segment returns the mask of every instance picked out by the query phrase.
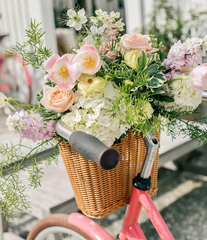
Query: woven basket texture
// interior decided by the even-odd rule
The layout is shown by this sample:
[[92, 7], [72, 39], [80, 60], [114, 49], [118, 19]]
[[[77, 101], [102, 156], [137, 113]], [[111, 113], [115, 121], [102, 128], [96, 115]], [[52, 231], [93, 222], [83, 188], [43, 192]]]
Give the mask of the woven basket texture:
[[[133, 185], [132, 184], [133, 179], [141, 169], [146, 155], [146, 149], [143, 138], [139, 135], [130, 130], [126, 136], [120, 140], [120, 143], [115, 144], [112, 146], [118, 150], [120, 154], [120, 162], [113, 170], [103, 170], [94, 162], [83, 157], [74, 150], [68, 142], [60, 142], [59, 147], [60, 153], [68, 173], [78, 207], [87, 216], [93, 218], [102, 218], [106, 215], [126, 205], [129, 201]], [[152, 169], [151, 176], [152, 188], [148, 191], [151, 196], [156, 194], [157, 190], [157, 185], [158, 163], [159, 154], [158, 152]], [[158, 141], [161, 135], [157, 134]]]

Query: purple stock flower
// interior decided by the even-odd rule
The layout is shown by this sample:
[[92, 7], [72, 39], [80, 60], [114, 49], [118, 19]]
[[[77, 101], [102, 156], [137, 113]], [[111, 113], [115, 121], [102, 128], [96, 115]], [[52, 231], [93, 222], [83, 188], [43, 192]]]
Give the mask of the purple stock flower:
[[177, 72], [189, 72], [194, 68], [200, 64], [202, 63], [202, 56], [205, 56], [206, 47], [202, 47], [203, 41], [204, 40], [197, 38], [189, 38], [183, 43], [182, 44], [180, 40], [172, 46], [169, 52], [167, 59], [164, 60], [163, 65], [167, 67], [172, 69], [171, 76], [168, 74], [167, 76], [166, 76], [168, 80], [170, 80], [169, 76], [170, 77], [172, 78], [174, 73]]
[[44, 121], [43, 117], [39, 114], [35, 114], [32, 110], [29, 114], [25, 111], [21, 110], [21, 111], [9, 116], [7, 119], [6, 123], [10, 131], [14, 132], [19, 134], [21, 138], [26, 138], [34, 141], [38, 141], [44, 139], [48, 140], [54, 135], [55, 129], [55, 121], [51, 120], [47, 121]]

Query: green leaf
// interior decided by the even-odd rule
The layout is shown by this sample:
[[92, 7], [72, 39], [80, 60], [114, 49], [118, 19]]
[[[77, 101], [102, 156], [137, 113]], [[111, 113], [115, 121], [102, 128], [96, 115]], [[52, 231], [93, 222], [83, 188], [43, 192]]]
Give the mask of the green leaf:
[[155, 78], [159, 78], [161, 80], [166, 81], [166, 78], [164, 74], [160, 72], [157, 72], [154, 76]]
[[55, 87], [57, 84], [53, 82], [48, 79], [47, 78], [47, 82], [43, 83], [46, 85], [51, 87]]
[[153, 64], [149, 66], [147, 66], [149, 67], [145, 69], [143, 73], [148, 74], [150, 76], [154, 76], [157, 71], [159, 66], [157, 65], [159, 64]]
[[135, 87], [131, 89], [130, 92], [135, 92], [139, 90], [139, 87]]
[[164, 95], [156, 95], [154, 96], [153, 97], [153, 98], [161, 102], [166, 102], [171, 103], [169, 102], [174, 102], [174, 99], [168, 96]]
[[155, 95], [164, 94], [165, 92], [163, 90], [159, 89], [152, 89], [152, 93], [149, 94], [151, 95]]
[[157, 69], [160, 71], [166, 71], [168, 69], [164, 66], [162, 65]]
[[153, 77], [153, 79], [152, 77], [148, 83], [148, 86], [151, 88], [158, 88], [162, 86], [163, 84], [164, 86], [164, 81], [158, 78]]
[[39, 94], [36, 95], [37, 102], [38, 100], [40, 103], [40, 101], [43, 97], [43, 90], [41, 89]]
[[148, 57], [148, 65], [150, 65], [157, 62], [158, 60], [159, 62], [159, 55], [156, 53], [152, 53], [154, 54], [149, 54]]
[[137, 60], [138, 66], [138, 70], [142, 71], [147, 66], [147, 62], [148, 60], [147, 55], [144, 50], [142, 50]]

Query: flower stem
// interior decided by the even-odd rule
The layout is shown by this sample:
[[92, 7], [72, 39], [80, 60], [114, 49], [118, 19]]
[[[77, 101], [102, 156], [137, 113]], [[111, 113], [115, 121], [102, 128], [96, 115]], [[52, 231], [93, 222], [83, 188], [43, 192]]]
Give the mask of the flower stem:
[[18, 107], [23, 107], [29, 109], [33, 109], [36, 107], [32, 105], [23, 101], [23, 100], [11, 98], [9, 96], [8, 101], [9, 102], [14, 104]]
[[88, 35], [90, 34], [89, 30], [86, 25], [87, 24], [83, 24], [84, 27]]
[[164, 82], [164, 84], [169, 83], [180, 80], [186, 80], [190, 78], [188, 77], [184, 77], [180, 78], [177, 78], [169, 80]]

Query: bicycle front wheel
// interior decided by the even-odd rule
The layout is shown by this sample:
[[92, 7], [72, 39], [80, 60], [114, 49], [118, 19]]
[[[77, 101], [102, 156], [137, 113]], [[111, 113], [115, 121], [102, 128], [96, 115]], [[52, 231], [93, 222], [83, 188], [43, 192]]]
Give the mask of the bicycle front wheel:
[[23, 66], [23, 61], [17, 56], [9, 56], [5, 55], [1, 58], [0, 71], [0, 90], [4, 92], [8, 97], [12, 97], [23, 101], [29, 103], [31, 103], [32, 95], [32, 80], [30, 76], [29, 71], [27, 66]]
[[27, 240], [94, 240], [84, 232], [81, 230], [68, 223], [68, 215], [64, 214], [53, 214], [39, 221], [35, 227], [31, 230], [27, 238]]

